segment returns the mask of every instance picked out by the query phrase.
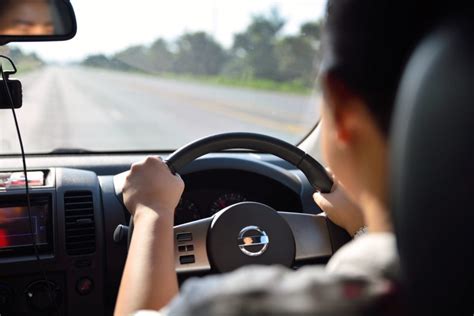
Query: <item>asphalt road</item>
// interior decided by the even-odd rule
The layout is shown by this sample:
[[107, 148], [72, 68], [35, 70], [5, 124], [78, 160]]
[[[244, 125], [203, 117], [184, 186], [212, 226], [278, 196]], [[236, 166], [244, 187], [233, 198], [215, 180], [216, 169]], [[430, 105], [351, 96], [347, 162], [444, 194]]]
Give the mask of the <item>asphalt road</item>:
[[[316, 96], [304, 96], [239, 88], [234, 88], [164, 79], [146, 75], [117, 72], [87, 68], [50, 66], [20, 77], [23, 83], [24, 103], [18, 114], [26, 149], [30, 153], [48, 152], [58, 148], [79, 148], [96, 151], [149, 150], [173, 149], [197, 138], [221, 132], [238, 131], [250, 131], [272, 135], [294, 143], [298, 141], [310, 131], [319, 116]], [[0, 110], [0, 154], [19, 152], [11, 111]]]

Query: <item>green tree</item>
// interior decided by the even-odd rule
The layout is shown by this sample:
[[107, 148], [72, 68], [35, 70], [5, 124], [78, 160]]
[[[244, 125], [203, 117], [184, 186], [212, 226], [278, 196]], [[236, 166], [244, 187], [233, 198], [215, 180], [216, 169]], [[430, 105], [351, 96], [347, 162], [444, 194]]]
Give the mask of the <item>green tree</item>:
[[139, 70], [159, 73], [168, 72], [204, 76], [218, 75], [243, 80], [261, 79], [277, 81], [293, 82], [298, 86], [304, 85], [309, 88], [313, 85], [321, 54], [320, 50], [322, 21], [312, 21], [302, 24], [297, 34], [283, 36], [281, 32], [285, 24], [285, 20], [280, 15], [277, 9], [273, 9], [267, 14], [253, 16], [250, 24], [241, 32], [234, 35], [234, 43], [228, 52], [206, 32], [185, 33], [170, 45], [166, 40], [159, 38], [149, 45], [138, 45], [129, 47], [112, 56], [98, 55], [89, 56], [82, 63], [86, 65], [121, 70]]
[[[39, 68], [45, 64], [39, 56], [35, 53], [27, 53], [23, 52], [20, 48], [13, 46], [0, 46], [0, 53], [8, 56], [12, 59], [16, 66], [19, 71], [27, 71]], [[10, 65], [8, 65], [8, 69], [11, 69]], [[10, 63], [5, 63], [8, 64]]]
[[167, 72], [172, 71], [174, 62], [174, 57], [173, 53], [169, 50], [168, 43], [163, 39], [160, 38], [153, 42], [148, 50], [148, 61], [151, 68], [150, 70], [156, 72]]
[[278, 61], [275, 52], [275, 47], [277, 35], [286, 23], [275, 8], [268, 16], [255, 16], [250, 24], [244, 32], [235, 35], [232, 49], [234, 58], [242, 58], [245, 64], [249, 66], [252, 71], [254, 77], [278, 80]]
[[314, 41], [315, 41], [319, 42], [321, 38], [322, 28], [322, 22], [320, 19], [319, 21], [307, 22], [302, 25], [301, 24], [300, 31], [301, 35], [302, 35]]
[[296, 36], [287, 36], [278, 42], [275, 49], [278, 62], [279, 79], [283, 81], [294, 81], [298, 80], [307, 86], [309, 86], [313, 83], [316, 72], [314, 67], [315, 63], [316, 50], [313, 46], [310, 40], [303, 36], [298, 35]]
[[127, 68], [144, 71], [148, 72], [150, 69], [150, 65], [148, 55], [148, 48], [142, 45], [136, 45], [127, 48], [119, 52], [113, 56], [114, 64], [121, 65], [121, 69], [128, 70]]
[[175, 58], [175, 65], [174, 69], [179, 73], [188, 73], [198, 75], [214, 75], [219, 73], [227, 58], [224, 49], [210, 36], [204, 32], [197, 32], [184, 34], [177, 40], [177, 52]]
[[107, 56], [106, 56], [102, 54], [97, 54], [95, 55], [90, 55], [85, 58], [81, 64], [85, 66], [96, 67], [106, 68], [110, 67], [110, 61]]

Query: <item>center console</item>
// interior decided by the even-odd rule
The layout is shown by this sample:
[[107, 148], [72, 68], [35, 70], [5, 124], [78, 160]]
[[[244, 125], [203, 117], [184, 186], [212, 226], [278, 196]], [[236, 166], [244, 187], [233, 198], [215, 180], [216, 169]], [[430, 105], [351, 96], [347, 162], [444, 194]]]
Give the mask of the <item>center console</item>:
[[102, 314], [104, 289], [104, 254], [98, 250], [103, 249], [102, 240], [98, 237], [103, 225], [101, 209], [101, 195], [97, 177], [94, 172], [72, 169], [36, 170], [44, 175], [44, 181], [30, 188], [30, 203], [29, 208], [23, 186], [0, 187], [0, 315], [83, 315], [87, 313]]
[[28, 203], [25, 195], [14, 195], [12, 194], [0, 196], [0, 258], [12, 258], [35, 254], [34, 243], [39, 253], [44, 254], [52, 254], [53, 246], [52, 234], [53, 235], [51, 194], [35, 194], [30, 197], [30, 208], [28, 211]]

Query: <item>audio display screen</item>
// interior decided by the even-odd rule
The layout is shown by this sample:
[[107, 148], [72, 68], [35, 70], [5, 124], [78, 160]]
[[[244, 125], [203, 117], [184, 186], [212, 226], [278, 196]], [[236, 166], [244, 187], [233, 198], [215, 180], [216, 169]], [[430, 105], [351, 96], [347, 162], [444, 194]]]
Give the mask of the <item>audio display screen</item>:
[[9, 252], [14, 252], [22, 248], [31, 248], [34, 239], [36, 245], [43, 248], [48, 245], [49, 236], [50, 210], [49, 203], [34, 203], [34, 200], [30, 208], [31, 214], [31, 221], [30, 219], [27, 206], [23, 205], [7, 205], [11, 203], [0, 205], [0, 253]]

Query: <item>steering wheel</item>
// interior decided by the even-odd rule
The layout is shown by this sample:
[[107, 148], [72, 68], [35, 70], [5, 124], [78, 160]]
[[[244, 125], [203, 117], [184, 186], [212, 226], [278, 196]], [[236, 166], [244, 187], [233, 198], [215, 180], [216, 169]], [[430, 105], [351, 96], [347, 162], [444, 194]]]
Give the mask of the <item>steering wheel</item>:
[[[227, 272], [248, 264], [278, 264], [289, 267], [307, 262], [330, 257], [340, 246], [350, 240], [350, 236], [341, 228], [330, 222], [324, 214], [313, 215], [300, 213], [278, 212], [267, 205], [255, 202], [242, 202], [230, 206], [220, 211], [211, 217], [180, 225], [174, 227], [176, 268], [177, 273], [203, 272], [212, 270], [218, 272]], [[303, 172], [315, 190], [325, 193], [330, 192], [333, 185], [332, 179], [318, 162], [299, 148], [276, 138], [254, 133], [225, 133], [204, 138], [185, 145], [169, 156], [166, 162], [173, 173], [178, 173], [188, 164], [197, 158], [209, 153], [232, 149], [247, 149], [272, 154], [292, 164]], [[122, 200], [122, 190], [127, 172], [114, 176], [115, 191], [118, 197]], [[128, 233], [129, 242], [133, 229], [133, 217], [131, 217]]]

